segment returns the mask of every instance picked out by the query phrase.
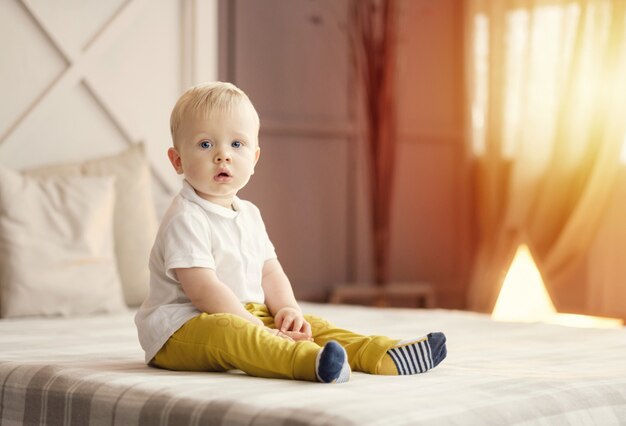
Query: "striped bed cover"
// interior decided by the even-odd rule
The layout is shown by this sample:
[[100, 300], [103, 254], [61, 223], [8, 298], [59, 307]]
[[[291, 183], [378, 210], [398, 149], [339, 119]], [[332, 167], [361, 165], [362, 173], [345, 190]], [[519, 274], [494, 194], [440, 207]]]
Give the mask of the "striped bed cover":
[[241, 373], [186, 373], [165, 371], [145, 366], [133, 323], [133, 312], [116, 315], [66, 319], [0, 320], [0, 426], [25, 424], [128, 425], [393, 425], [535, 425], [626, 425], [626, 330], [596, 330], [568, 328], [554, 325], [496, 323], [484, 315], [459, 311], [388, 309], [312, 304], [302, 304], [306, 311], [320, 315], [344, 327], [367, 334], [384, 334], [399, 338], [421, 335], [431, 331], [444, 331], [448, 337], [448, 358], [436, 369], [418, 376], [386, 377], [354, 373], [349, 384], [333, 385], [249, 377]]

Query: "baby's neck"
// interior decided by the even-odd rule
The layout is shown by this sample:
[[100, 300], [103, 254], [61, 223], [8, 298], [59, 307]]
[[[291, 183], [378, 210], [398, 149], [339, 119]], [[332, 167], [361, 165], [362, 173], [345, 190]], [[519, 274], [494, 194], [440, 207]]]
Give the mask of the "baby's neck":
[[205, 194], [200, 192], [194, 188], [195, 193], [201, 198], [207, 201], [225, 208], [230, 209], [236, 211], [234, 204], [234, 197], [228, 197], [222, 198], [209, 196]]

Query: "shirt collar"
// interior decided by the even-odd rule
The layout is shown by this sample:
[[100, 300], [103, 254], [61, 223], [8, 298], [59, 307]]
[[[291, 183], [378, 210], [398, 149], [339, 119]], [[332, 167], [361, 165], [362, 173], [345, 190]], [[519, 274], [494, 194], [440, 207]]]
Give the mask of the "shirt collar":
[[234, 218], [237, 216], [240, 209], [240, 200], [236, 195], [233, 200], [233, 206], [234, 210], [203, 199], [197, 194], [193, 187], [189, 184], [187, 180], [183, 180], [183, 187], [180, 192], [181, 196], [186, 199], [197, 204], [206, 211], [227, 218]]

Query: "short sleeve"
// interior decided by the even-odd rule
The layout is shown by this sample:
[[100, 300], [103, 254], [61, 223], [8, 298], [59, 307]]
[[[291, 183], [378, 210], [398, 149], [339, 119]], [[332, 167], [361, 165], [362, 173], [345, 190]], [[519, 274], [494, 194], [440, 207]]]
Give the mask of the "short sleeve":
[[268, 260], [275, 259], [278, 257], [275, 251], [275, 248], [270, 239], [265, 226], [259, 209], [254, 205], [258, 218], [260, 234], [260, 238], [262, 238], [263, 260], [264, 262]]
[[277, 258], [277, 255], [275, 251], [275, 248], [270, 239], [266, 231], [265, 230], [264, 236], [265, 234], [265, 245], [264, 243], [265, 251], [265, 257], [264, 261]]
[[177, 268], [202, 267], [215, 269], [215, 260], [212, 254], [211, 232], [210, 227], [206, 220], [189, 213], [185, 213], [173, 217], [168, 225], [164, 230], [164, 235], [162, 236], [165, 273], [171, 279], [178, 281], [173, 270]]

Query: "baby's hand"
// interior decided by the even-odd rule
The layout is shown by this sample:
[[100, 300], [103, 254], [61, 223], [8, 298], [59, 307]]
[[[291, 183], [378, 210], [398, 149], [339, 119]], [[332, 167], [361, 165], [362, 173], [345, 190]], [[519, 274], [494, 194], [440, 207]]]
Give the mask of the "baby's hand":
[[294, 340], [288, 333], [285, 333], [277, 329], [273, 329], [268, 327], [266, 327], [266, 330], [275, 335], [291, 341], [295, 341]]
[[283, 332], [283, 331], [276, 329], [272, 329], [266, 326], [266, 330], [279, 337], [281, 337], [291, 341], [300, 341], [304, 340], [309, 341], [313, 341], [312, 337], [300, 332], [291, 331], [287, 331]]
[[290, 331], [283, 331], [285, 332], [280, 332], [290, 337], [292, 340], [297, 341], [313, 341], [313, 339], [311, 335], [302, 332]]
[[311, 340], [312, 334], [310, 324], [305, 320], [301, 311], [292, 307], [284, 307], [277, 312], [274, 318], [277, 329], [284, 333], [290, 332], [295, 334], [291, 337], [295, 337], [295, 340]]

